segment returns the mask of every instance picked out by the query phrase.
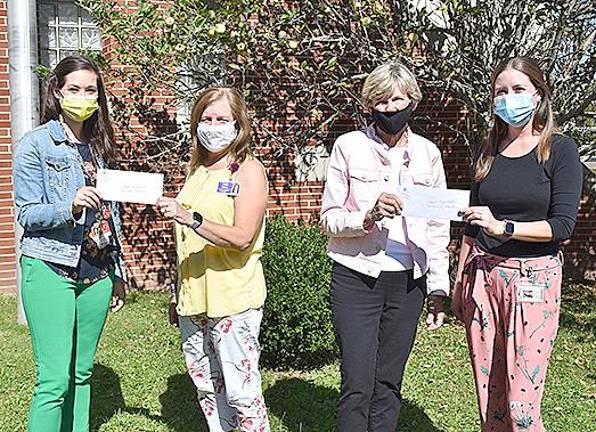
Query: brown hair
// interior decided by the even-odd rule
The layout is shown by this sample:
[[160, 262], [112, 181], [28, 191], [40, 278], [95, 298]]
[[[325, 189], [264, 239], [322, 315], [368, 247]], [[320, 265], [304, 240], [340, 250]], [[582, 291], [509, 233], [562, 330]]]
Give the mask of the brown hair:
[[244, 99], [240, 92], [235, 89], [226, 87], [212, 87], [202, 92], [198, 97], [193, 107], [191, 115], [190, 130], [192, 139], [193, 147], [189, 169], [192, 172], [205, 162], [208, 151], [199, 142], [196, 131], [201, 119], [203, 113], [209, 105], [218, 100], [225, 97], [229, 104], [238, 129], [238, 135], [228, 148], [228, 152], [236, 162], [241, 163], [248, 157], [254, 155], [251, 148], [252, 134], [251, 122], [248, 116], [247, 107]]
[[94, 72], [97, 77], [98, 101], [99, 109], [88, 119], [83, 122], [83, 133], [94, 153], [100, 157], [109, 166], [115, 162], [115, 140], [112, 125], [110, 120], [104, 83], [99, 69], [92, 60], [80, 55], [66, 57], [59, 62], [46, 80], [42, 97], [41, 124], [45, 123], [51, 120], [59, 120], [62, 114], [62, 110], [60, 102], [56, 95], [65, 84], [65, 77], [72, 72], [83, 70]]
[[[540, 132], [539, 142], [537, 148], [538, 163], [543, 163], [547, 161], [550, 155], [552, 135], [557, 129], [553, 116], [551, 94], [542, 71], [532, 58], [521, 56], [516, 56], [498, 64], [491, 77], [491, 102], [495, 96], [495, 83], [498, 76], [507, 69], [514, 69], [527, 75], [541, 97], [540, 101], [534, 112], [532, 129]], [[478, 182], [488, 174], [498, 150], [499, 143], [505, 138], [509, 126], [495, 114], [493, 109], [493, 124], [488, 137], [483, 146], [475, 166], [474, 181]]]

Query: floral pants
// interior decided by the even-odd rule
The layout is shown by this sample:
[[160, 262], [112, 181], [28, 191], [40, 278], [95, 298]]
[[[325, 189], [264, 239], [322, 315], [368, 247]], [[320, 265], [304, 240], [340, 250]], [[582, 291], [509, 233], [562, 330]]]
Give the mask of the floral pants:
[[547, 369], [558, 326], [562, 277], [562, 264], [560, 255], [535, 258], [506, 258], [488, 254], [475, 249], [467, 261], [464, 273], [462, 296], [463, 312], [472, 366], [475, 380], [483, 432], [545, 432], [541, 417], [541, 404]]
[[209, 318], [205, 316], [179, 316], [179, 323], [182, 339], [182, 346], [189, 374], [197, 389], [199, 402], [211, 432], [226, 432], [236, 428], [241, 432], [269, 432], [269, 424], [261, 386], [261, 378], [258, 368], [260, 349], [258, 339], [263, 310], [251, 310], [223, 318]]

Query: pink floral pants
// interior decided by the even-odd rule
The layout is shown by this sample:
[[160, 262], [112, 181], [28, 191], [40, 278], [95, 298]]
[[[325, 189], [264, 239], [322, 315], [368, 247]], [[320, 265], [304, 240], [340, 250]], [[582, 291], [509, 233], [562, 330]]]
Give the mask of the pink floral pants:
[[536, 258], [506, 258], [488, 254], [475, 249], [467, 261], [464, 273], [462, 296], [463, 311], [469, 349], [475, 380], [483, 432], [545, 432], [541, 417], [541, 404], [547, 369], [558, 326], [562, 277], [562, 264], [560, 256], [547, 256]]
[[194, 317], [180, 316], [179, 323], [182, 339], [182, 346], [189, 374], [197, 389], [199, 402], [211, 432], [227, 432], [235, 428], [241, 432], [270, 432], [269, 424], [261, 386], [261, 377], [258, 368], [260, 349], [258, 339], [263, 309], [255, 310], [251, 309], [242, 313], [222, 318], [209, 318], [203, 315]]

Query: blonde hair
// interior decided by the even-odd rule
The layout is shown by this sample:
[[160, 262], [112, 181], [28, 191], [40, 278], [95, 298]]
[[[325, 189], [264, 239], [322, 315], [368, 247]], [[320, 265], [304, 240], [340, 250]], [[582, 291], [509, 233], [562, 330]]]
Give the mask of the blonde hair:
[[[535, 110], [532, 126], [533, 130], [540, 132], [539, 142], [537, 148], [537, 157], [540, 164], [545, 163], [551, 154], [552, 134], [558, 131], [553, 115], [551, 95], [543, 73], [533, 59], [522, 56], [517, 56], [501, 62], [495, 69], [491, 78], [491, 101], [495, 96], [495, 82], [499, 75], [508, 68], [524, 73], [537, 90], [541, 98]], [[475, 166], [474, 181], [479, 182], [487, 175], [491, 168], [498, 151], [498, 145], [505, 137], [508, 131], [508, 125], [495, 114], [493, 109], [493, 126], [486, 141], [483, 145]]]
[[227, 100], [230, 106], [233, 118], [236, 122], [238, 133], [236, 138], [228, 148], [228, 152], [236, 162], [241, 163], [248, 157], [253, 157], [253, 152], [251, 147], [252, 135], [252, 128], [245, 101], [243, 97], [238, 90], [227, 87], [212, 87], [202, 92], [198, 97], [193, 107], [191, 115], [190, 129], [193, 147], [189, 169], [190, 173], [195, 170], [205, 162], [208, 151], [199, 142], [196, 131], [201, 119], [203, 113], [208, 106], [214, 102], [223, 98]]
[[422, 94], [413, 73], [407, 67], [400, 63], [390, 62], [379, 66], [372, 71], [365, 80], [362, 91], [362, 102], [366, 108], [370, 108], [384, 99], [391, 97], [395, 90], [397, 89], [409, 97], [413, 102], [418, 103], [422, 100]]

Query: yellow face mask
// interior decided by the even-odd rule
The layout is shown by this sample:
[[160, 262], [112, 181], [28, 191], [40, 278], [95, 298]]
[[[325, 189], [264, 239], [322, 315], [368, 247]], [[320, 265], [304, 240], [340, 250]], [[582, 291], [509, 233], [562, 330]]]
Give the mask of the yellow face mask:
[[98, 110], [99, 106], [97, 99], [88, 99], [70, 98], [66, 97], [61, 101], [62, 110], [68, 117], [77, 122], [81, 123], [89, 118]]

